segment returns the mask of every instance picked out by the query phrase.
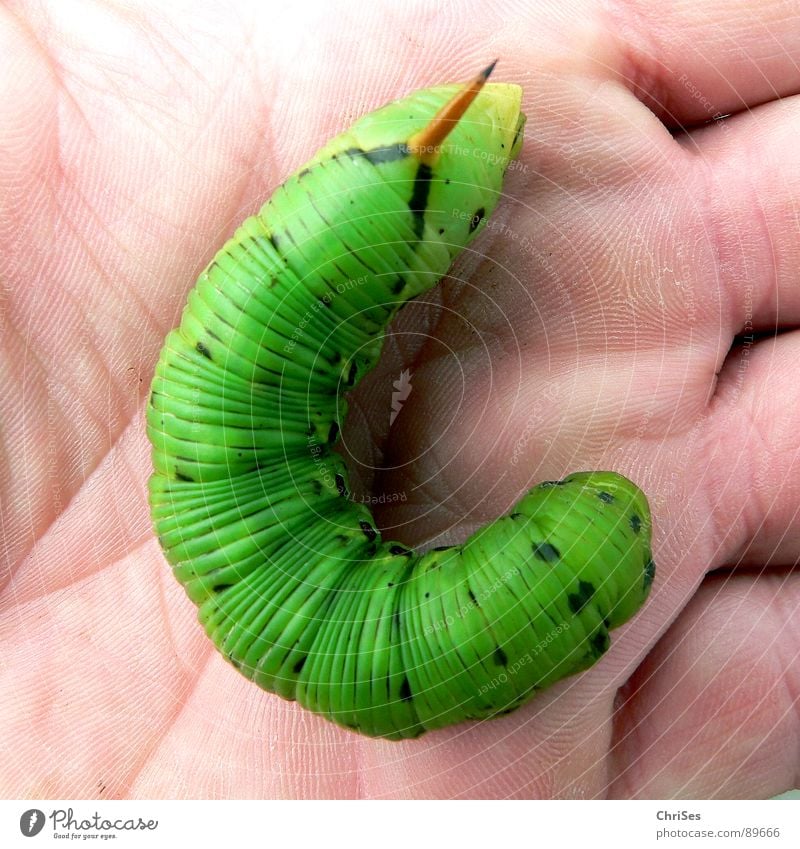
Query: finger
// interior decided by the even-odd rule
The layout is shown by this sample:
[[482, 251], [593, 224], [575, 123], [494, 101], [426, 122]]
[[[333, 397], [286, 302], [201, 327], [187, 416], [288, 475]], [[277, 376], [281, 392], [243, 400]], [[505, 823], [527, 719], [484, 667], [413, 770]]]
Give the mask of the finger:
[[668, 125], [683, 125], [704, 121], [800, 91], [800, 66], [796, 59], [800, 42], [800, 21], [797, 4], [773, 0], [737, 0], [721, 3], [710, 0], [689, 0], [668, 4], [646, 3], [635, 1], [611, 4], [610, 34], [616, 37], [620, 52], [620, 78]]
[[800, 475], [800, 452], [796, 435], [800, 430], [800, 389], [796, 379], [797, 363], [800, 356], [800, 333], [792, 332], [752, 345], [741, 345], [728, 359], [720, 375], [707, 424], [707, 466], [696, 470], [698, 477], [705, 478], [714, 497], [709, 509], [716, 545], [725, 562], [765, 562], [790, 565], [800, 562]]
[[798, 707], [800, 703], [800, 577], [796, 574], [761, 574], [711, 575], [623, 690], [615, 721], [613, 798], [767, 798], [799, 785], [800, 779], [797, 752], [800, 730]]
[[696, 176], [686, 205], [701, 211], [709, 243], [713, 250], [718, 279], [730, 308], [721, 315], [728, 332], [742, 333], [800, 324], [800, 291], [798, 271], [800, 267], [800, 241], [797, 237], [797, 224], [800, 213], [800, 160], [797, 153], [797, 137], [800, 130], [800, 96], [762, 106], [683, 136], [680, 143], [692, 156], [690, 166]]

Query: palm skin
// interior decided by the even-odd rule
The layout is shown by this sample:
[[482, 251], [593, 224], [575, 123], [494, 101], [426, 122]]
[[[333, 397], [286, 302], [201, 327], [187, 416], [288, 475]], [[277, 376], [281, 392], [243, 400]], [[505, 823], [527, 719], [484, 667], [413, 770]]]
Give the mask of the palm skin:
[[[798, 621], [799, 493], [796, 472], [800, 406], [794, 363], [800, 353], [797, 215], [800, 70], [790, 57], [800, 29], [779, 4], [742, 4], [732, 20], [711, 22], [701, 2], [670, 10], [575, 0], [572, 10], [541, 3], [493, 13], [490, 57], [480, 3], [449, 7], [446, 13], [311, 8], [268, 21], [251, 6], [199, 5], [190, 17], [145, 7], [135, 12], [87, 4], [84, 14], [22, 5], [0, 10], [0, 108], [0, 348], [2, 593], [0, 718], [5, 738], [2, 795], [38, 797], [763, 797], [798, 784]], [[344, 441], [362, 491], [404, 497], [375, 511], [385, 532], [408, 543], [458, 540], [511, 505], [532, 483], [582, 469], [611, 468], [633, 478], [651, 498], [658, 572], [652, 597], [599, 664], [500, 720], [442, 730], [403, 744], [359, 738], [252, 686], [220, 658], [195, 622], [195, 609], [170, 573], [149, 524], [146, 493], [150, 464], [142, 412], [163, 335], [177, 322], [188, 288], [228, 233], [322, 143], [362, 113], [418, 87], [466, 76], [497, 54], [496, 78], [523, 84], [528, 122], [520, 166], [509, 171], [506, 196], [491, 225], [441, 288], [401, 313], [380, 364], [354, 395]], [[412, 389], [389, 433], [392, 382], [410, 368]], [[734, 336], [778, 328], [788, 332], [729, 351]], [[667, 129], [731, 112], [723, 122], [671, 135]], [[459, 45], [457, 62], [443, 56], [442, 45]], [[344, 29], [364, 36], [346, 44], [336, 37]]]

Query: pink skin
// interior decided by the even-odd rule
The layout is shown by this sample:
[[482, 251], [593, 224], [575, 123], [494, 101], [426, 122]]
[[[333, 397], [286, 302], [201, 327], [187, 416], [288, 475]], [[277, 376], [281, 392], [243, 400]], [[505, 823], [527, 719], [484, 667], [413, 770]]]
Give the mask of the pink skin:
[[[799, 22], [778, 2], [645, 4], [574, 1], [574, 11], [548, 2], [492, 18], [489, 48], [480, 3], [414, 10], [291, 11], [278, 21], [213, 3], [195, 4], [191, 16], [147, 8], [127, 13], [88, 3], [79, 16], [57, 3], [12, 5], [0, 15], [0, 329], [0, 531], [3, 537], [0, 632], [0, 723], [4, 730], [2, 796], [63, 797], [658, 797], [769, 796], [798, 784], [800, 587], [791, 567], [800, 556], [798, 468], [800, 338], [795, 330], [727, 355], [734, 335], [800, 323], [799, 161]], [[402, 745], [359, 738], [254, 687], [223, 661], [205, 638], [150, 529], [145, 490], [150, 465], [142, 414], [152, 369], [165, 334], [176, 323], [188, 288], [227, 234], [324, 141], [359, 115], [409, 90], [470, 75], [497, 54], [496, 78], [523, 84], [528, 122], [523, 156], [494, 222], [440, 290], [401, 315], [383, 361], [354, 399], [344, 444], [359, 461], [399, 467], [378, 476], [360, 468], [364, 490], [407, 497], [376, 512], [382, 525], [408, 544], [459, 538], [506, 509], [531, 483], [582, 469], [611, 467], [634, 478], [652, 499], [658, 572], [652, 597], [598, 665], [499, 721], [451, 728]], [[412, 390], [387, 439], [392, 381], [410, 367]], [[731, 112], [729, 120], [673, 139], [660, 121], [687, 124]]]

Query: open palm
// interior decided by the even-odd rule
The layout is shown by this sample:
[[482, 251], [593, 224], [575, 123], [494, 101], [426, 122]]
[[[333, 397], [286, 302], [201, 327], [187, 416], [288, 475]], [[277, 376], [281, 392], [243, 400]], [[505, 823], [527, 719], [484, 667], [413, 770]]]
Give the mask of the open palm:
[[[797, 331], [760, 339], [759, 333], [800, 324], [799, 154], [800, 70], [790, 55], [800, 42], [800, 23], [780, 4], [740, 0], [730, 21], [712, 21], [712, 3], [663, 5], [573, 0], [572, 9], [539, 2], [488, 14], [483, 2], [403, 11], [379, 5], [288, 11], [277, 21], [246, 5], [198, 4], [190, 17], [143, 4], [139, 11], [89, 3], [79, 17], [55, 3], [0, 10], [0, 340], [0, 607], [0, 724], [5, 738], [1, 794], [32, 797], [469, 796], [768, 796], [799, 782], [800, 618], [797, 456], [800, 428]], [[362, 492], [384, 497], [376, 514], [387, 533], [408, 543], [452, 542], [502, 512], [536, 481], [584, 469], [610, 468], [630, 476], [651, 497], [658, 573], [650, 600], [595, 668], [560, 684], [503, 720], [458, 726], [400, 744], [363, 739], [254, 687], [214, 653], [151, 533], [146, 496], [150, 462], [142, 412], [162, 338], [177, 322], [188, 288], [227, 235], [324, 141], [363, 113], [417, 87], [466, 78], [497, 55], [497, 79], [523, 84], [528, 121], [522, 159], [507, 174], [507, 195], [486, 231], [439, 291], [408, 307], [395, 323], [382, 362], [355, 394], [343, 444]], [[405, 369], [411, 373], [401, 411], [389, 428], [393, 385]]]

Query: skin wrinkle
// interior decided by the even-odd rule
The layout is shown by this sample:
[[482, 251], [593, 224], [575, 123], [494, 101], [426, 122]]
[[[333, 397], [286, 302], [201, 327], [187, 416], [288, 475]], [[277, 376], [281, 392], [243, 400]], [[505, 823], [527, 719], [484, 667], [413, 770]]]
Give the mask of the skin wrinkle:
[[[29, 548], [21, 556], [16, 564], [11, 564], [7, 573], [7, 578], [0, 590], [0, 597], [13, 578], [14, 573], [22, 561], [30, 554], [37, 542], [38, 538], [34, 537]], [[27, 370], [27, 356], [30, 355], [34, 360], [36, 365], [43, 374], [47, 374], [47, 370], [35, 350], [25, 346], [25, 362], [23, 366], [23, 378]], [[24, 378], [22, 382], [23, 386], [22, 395], [23, 401], [22, 405], [24, 410], [25, 404], [25, 381]], [[22, 334], [17, 331], [17, 335], [19, 339], [25, 338]], [[55, 521], [58, 517], [55, 517], [51, 523]], [[17, 329], [12, 326], [12, 330]]]
[[[22, 572], [35, 574], [35, 562], [30, 562], [35, 556], [38, 548], [46, 542], [53, 528], [68, 512], [73, 501], [77, 499], [84, 487], [92, 485], [91, 479], [87, 479], [76, 493], [72, 500], [48, 527], [44, 533], [39, 537], [23, 560], [17, 565], [14, 574]], [[129, 548], [117, 558], [101, 562], [95, 570], [81, 572], [76, 581], [79, 583], [100, 572], [114, 567], [131, 554], [141, 550], [154, 540], [148, 531], [147, 537], [137, 540], [132, 540]], [[13, 605], [25, 605], [38, 602], [47, 597], [63, 591], [72, 585], [73, 581], [52, 584], [48, 589], [41, 594], [26, 594], [22, 602], [14, 591], [12, 574], [7, 585]], [[5, 604], [6, 586], [0, 593], [0, 613], [9, 611], [12, 607]]]
[[[771, 247], [773, 243], [769, 225], [767, 221], [764, 209], [757, 196], [757, 192], [750, 178], [748, 184], [750, 191], [747, 206], [750, 214], [746, 216], [748, 229], [754, 223], [760, 230], [761, 238], [755, 241]], [[768, 298], [775, 302], [778, 297], [778, 276], [774, 252], [770, 249], [769, 256], [763, 258], [769, 260], [764, 264], [769, 270], [769, 285], [762, 288], [762, 297], [765, 303]], [[754, 314], [758, 312], [765, 312], [766, 303], [762, 304], [760, 310], [754, 303], [751, 310]], [[745, 328], [745, 319], [741, 324], [735, 328], [735, 333], [742, 333]], [[750, 153], [754, 161], [757, 157], [757, 152], [751, 149]], [[738, 306], [742, 312], [746, 311], [743, 303]], [[746, 172], [749, 176], [751, 172], [748, 168]], [[743, 279], [747, 279], [747, 275], [743, 275]]]
[[[562, 794], [561, 798], [598, 798], [603, 799], [608, 798], [608, 793], [612, 783], [613, 762], [609, 757], [601, 761], [599, 768], [603, 775], [603, 780], [598, 783], [598, 790], [593, 793], [583, 789], [582, 782], [591, 788], [592, 780], [591, 770], [598, 770], [597, 762], [593, 763], [567, 785], [567, 793]], [[605, 736], [609, 751], [613, 746], [613, 730], [614, 713], [613, 704], [616, 690], [610, 690], [608, 694], [608, 704], [604, 708], [609, 714]], [[563, 757], [566, 761], [568, 755]]]
[[[140, 762], [140, 767], [134, 767], [132, 774], [135, 776], [148, 761], [150, 753], [160, 742], [169, 730], [173, 723], [167, 723], [162, 732], [153, 736], [153, 740], [149, 746], [145, 746], [141, 753]], [[44, 709], [46, 711], [52, 711], [54, 703], [60, 695], [60, 689], [57, 694], [53, 693], [50, 694], [48, 703]], [[173, 722], [178, 718], [186, 703], [177, 700], [176, 713]], [[83, 574], [78, 581], [78, 585], [89, 582], [93, 576], [92, 574]], [[203, 668], [207, 665], [208, 661], [211, 656], [210, 648], [203, 644], [205, 656], [205, 661]], [[26, 602], [27, 605], [35, 605], [40, 602], [42, 597], [35, 597]], [[125, 557], [114, 561], [108, 565], [112, 567], [119, 564], [122, 559], [127, 559], [129, 554], [134, 552], [126, 552]], [[60, 590], [66, 589], [71, 584], [68, 584], [63, 587], [52, 590], [48, 595], [53, 595]], [[120, 786], [131, 785], [132, 781], [119, 781], [114, 782]], [[45, 789], [49, 792], [51, 789], [55, 789], [56, 785], [47, 785]], [[184, 681], [190, 680], [191, 675], [187, 674], [181, 679]], [[152, 540], [145, 540], [142, 544], [152, 543]], [[180, 654], [176, 650], [175, 656], [180, 658]], [[169, 623], [169, 618], [165, 618], [165, 623]], [[182, 664], [178, 664], [178, 673]], [[45, 727], [48, 725], [44, 722]], [[137, 739], [137, 746], [139, 742]]]
[[[72, 229], [83, 250], [83, 254], [92, 260], [101, 279], [106, 282], [111, 279], [102, 266], [97, 256], [67, 213], [73, 203], [62, 203], [59, 199], [60, 192], [53, 192], [51, 196], [62, 213], [61, 222], [65, 221]], [[101, 215], [89, 206], [86, 196], [80, 193], [79, 182], [69, 177], [69, 170], [59, 163], [59, 172], [62, 177], [57, 183], [58, 188], [66, 184], [71, 192], [78, 192], [85, 208], [90, 210], [93, 218], [100, 222]], [[18, 568], [23, 567], [33, 549], [45, 536], [51, 527], [61, 517], [57, 514], [32, 541], [30, 546], [20, 557], [9, 574], [9, 579]], [[118, 432], [112, 436], [108, 448], [108, 452], [112, 451], [125, 433], [129, 425], [138, 419], [135, 409], [127, 422], [121, 421]], [[74, 106], [78, 106], [70, 92], [56, 72], [62, 69], [53, 61], [49, 62], [57, 88], [66, 95]], [[100, 456], [95, 463], [82, 469], [83, 478], [88, 480], [105, 458]], [[28, 28], [29, 34], [36, 46], [37, 51], [47, 60], [51, 60], [43, 44], [35, 38], [35, 34]], [[239, 185], [239, 199], [233, 198], [232, 209], [240, 209], [244, 185]], [[145, 315], [151, 317], [156, 326], [161, 323], [156, 317], [153, 309], [146, 309], [142, 303]], [[71, 501], [80, 493], [81, 486], [71, 494], [64, 507], [65, 512]], [[59, 110], [58, 139], [63, 137], [61, 112]], [[76, 109], [86, 127], [91, 127], [82, 110]], [[103, 226], [103, 232], [107, 232], [118, 245], [113, 229]], [[128, 287], [127, 294], [139, 298], [135, 287]], [[106, 365], [106, 373], [109, 383], [113, 377], [113, 371]], [[39, 360], [40, 368], [44, 374], [50, 374], [50, 370]], [[76, 301], [68, 289], [62, 291], [77, 305]], [[62, 163], [64, 157], [60, 154], [56, 162]], [[59, 141], [58, 149], [63, 151], [63, 143]], [[25, 353], [34, 352], [32, 348], [28, 346]], [[90, 408], [86, 408], [84, 412], [91, 416]], [[144, 374], [149, 383], [150, 372]], [[95, 424], [99, 427], [100, 421], [95, 418]], [[143, 402], [139, 412], [145, 407]]]
[[[611, 777], [607, 786], [607, 798], [627, 798], [626, 794], [618, 795], [617, 789], [627, 783], [631, 785], [631, 789], [635, 782], [635, 774], [638, 762], [644, 758], [647, 751], [646, 738], [642, 729], [643, 721], [631, 721], [630, 713], [623, 713], [624, 700], [619, 710], [615, 711], [612, 720], [613, 725], [612, 742], [609, 752], [609, 772]], [[624, 748], [626, 740], [629, 744], [629, 749], [641, 752], [637, 757], [631, 760]], [[626, 683], [620, 692], [630, 689], [630, 685]], [[629, 779], [629, 773], [634, 775], [633, 779]]]
[[[37, 546], [42, 543], [51, 529], [62, 517], [93, 475], [106, 459], [106, 455], [102, 455], [93, 466], [83, 469], [84, 476], [83, 481], [70, 495], [66, 501], [61, 513], [54, 516], [33, 539], [29, 547], [20, 557], [18, 561], [9, 573], [9, 582], [13, 577], [14, 573], [28, 566], [28, 561]], [[118, 445], [128, 428], [133, 422], [129, 421], [127, 425], [123, 426], [113, 439], [108, 448], [109, 453]], [[5, 591], [5, 586], [0, 591], [0, 598]], [[26, 351], [32, 350], [28, 347]]]
[[[56, 515], [52, 519], [43, 529], [38, 535], [34, 535], [29, 548], [23, 552], [17, 564], [13, 565], [9, 572], [9, 580], [12, 578], [14, 571], [24, 563], [39, 540], [46, 534], [48, 530], [58, 519], [60, 515]], [[47, 375], [51, 375], [51, 369], [45, 366], [39, 355], [33, 347], [26, 346], [26, 356], [30, 355], [35, 357], [40, 369], [43, 374]], [[59, 172], [62, 176], [66, 176], [67, 172], [60, 163], [63, 161], [60, 152], [57, 161]], [[36, 46], [38, 51], [46, 60], [47, 57], [41, 44], [34, 38], [32, 39]], [[93, 467], [92, 465], [88, 468], [88, 474], [91, 475], [92, 473], [102, 461], [103, 457], [99, 457]], [[62, 135], [60, 118], [59, 118], [57, 135], [60, 140]], [[79, 490], [77, 490], [70, 496], [64, 509], [66, 509], [69, 503]], [[64, 290], [68, 297], [72, 297], [68, 290]], [[62, 151], [62, 145], [59, 141], [58, 150]], [[93, 256], [86, 245], [85, 245], [90, 256]], [[58, 185], [62, 184], [62, 180], [58, 180]], [[53, 398], [52, 400], [57, 403], [57, 399]], [[77, 112], [85, 118], [79, 110]], [[68, 94], [63, 87], [59, 87], [63, 90]], [[112, 375], [108, 372], [109, 379]], [[84, 469], [84, 474], [86, 474], [87, 469]], [[53, 194], [54, 200], [57, 196]], [[71, 220], [67, 218], [68, 223]]]
[[[35, 29], [29, 23], [25, 17], [9, 10], [15, 21], [24, 31], [30, 42], [34, 44], [37, 53], [41, 58], [44, 64], [49, 68], [53, 84], [65, 95], [75, 114], [79, 117], [86, 128], [90, 131], [93, 141], [98, 139], [91, 131], [91, 125], [77, 100], [65, 84], [63, 67], [57, 62], [54, 50], [47, 50], [50, 45], [46, 44], [46, 39], [40, 40]], [[58, 127], [61, 123], [59, 113]], [[60, 143], [57, 149], [62, 150]], [[60, 156], [58, 162], [62, 162]]]
[[[627, 88], [668, 126], [672, 117], [676, 114], [671, 105], [670, 91], [663, 81], [663, 75], [672, 73], [660, 57], [664, 52], [654, 31], [653, 18], [649, 18], [640, 10], [638, 0], [603, 0], [602, 6], [608, 21], [605, 33], [614, 40], [619, 59], [618, 76]], [[616, 36], [619, 31], [624, 35], [621, 39]]]
[[[769, 695], [769, 691], [766, 692], [760, 702], [751, 707], [749, 716], [744, 718], [746, 719], [753, 716], [757, 716], [760, 708], [765, 698]], [[710, 763], [713, 759], [713, 755], [725, 752], [726, 744], [731, 741], [727, 740], [722, 742], [716, 752], [708, 753], [707, 762]], [[741, 768], [746, 765], [747, 758], [752, 756], [757, 752], [758, 748], [757, 746], [751, 750], [750, 754], [745, 756], [745, 762], [740, 762], [737, 766]], [[735, 691], [726, 699], [726, 705], [735, 695]], [[724, 784], [718, 788], [718, 791], [724, 791]], [[679, 793], [685, 789], [683, 786], [677, 789]], [[761, 658], [763, 659], [767, 651], [763, 651]], [[740, 728], [744, 723], [740, 722]], [[770, 689], [775, 686], [774, 682]]]
[[[612, 782], [611, 790], [620, 783], [626, 772], [635, 768], [636, 761], [626, 764], [625, 759], [626, 753], [623, 749], [626, 739], [641, 739], [642, 743], [633, 748], [640, 752], [637, 759], [642, 759], [646, 757], [649, 747], [643, 743], [646, 739], [643, 729], [644, 724], [643, 720], [636, 721], [636, 717], [631, 715], [631, 710], [624, 714], [620, 711], [614, 714], [615, 719], [611, 750], [612, 756], [612, 772], [615, 776]], [[636, 696], [636, 690], [632, 688], [632, 684], [630, 680], [621, 688], [621, 692], [627, 692], [625, 699], [630, 700]], [[639, 687], [645, 687], [648, 683], [648, 679], [642, 680], [642, 666], [635, 673], [634, 680]], [[680, 650], [680, 643], [670, 650], [676, 653]], [[611, 798], [619, 798], [612, 791]], [[626, 733], [621, 733], [623, 725]], [[645, 673], [649, 672], [645, 666]], [[656, 744], [651, 744], [652, 749]]]
[[[711, 256], [714, 262], [716, 279], [720, 280], [726, 277], [747, 281], [750, 277], [740, 258], [745, 252], [742, 247], [741, 238], [741, 227], [737, 219], [733, 223], [720, 207], [728, 200], [724, 195], [716, 190], [716, 180], [709, 164], [699, 156], [695, 161], [695, 168], [699, 170], [705, 186], [704, 191], [699, 194], [700, 201], [703, 205], [703, 219], [704, 227], [712, 247]], [[736, 314], [743, 308], [732, 299], [730, 303], [728, 315], [724, 316], [726, 327], [729, 354], [737, 332], [741, 332], [744, 325], [744, 318]], [[745, 202], [748, 210], [758, 216], [758, 203], [755, 197], [755, 192], [751, 191], [750, 196]], [[725, 367], [726, 354], [721, 362], [717, 363], [715, 372], [718, 376]], [[751, 213], [747, 218], [749, 224], [753, 217]], [[765, 228], [764, 236], [769, 235]], [[753, 304], [753, 313], [757, 312]]]
[[[689, 676], [698, 673], [702, 674], [708, 666], [702, 655], [694, 657], [683, 672], [681, 678], [688, 679], [682, 687], [680, 677], [662, 697], [667, 704], [676, 689], [684, 689], [688, 686], [695, 693], [692, 704], [687, 705], [681, 704], [681, 710], [677, 713], [667, 705], [667, 710], [661, 712], [669, 715], [669, 726], [677, 726], [675, 730], [677, 734], [681, 734], [680, 724], [682, 717], [691, 716], [692, 712], [692, 705], [702, 705], [705, 691], [692, 686], [692, 682]], [[715, 639], [717, 632], [722, 631], [721, 637], [726, 638], [725, 626], [736, 629], [737, 633], [736, 639], [742, 641], [738, 634], [738, 625], [741, 615], [739, 611], [743, 603], [747, 602], [749, 596], [745, 594], [739, 600], [729, 599], [734, 603], [728, 605], [729, 611], [725, 614], [726, 620], [721, 629], [718, 622], [714, 630], [715, 635], [709, 639]], [[683, 636], [673, 642], [670, 653], [678, 655], [690, 648], [695, 637], [692, 630], [681, 629], [680, 620], [678, 624], [672, 626], [674, 630], [684, 630]], [[768, 643], [757, 659], [748, 658], [747, 663], [755, 670], [763, 667], [763, 660], [767, 655]], [[695, 611], [698, 605], [695, 598], [689, 611], [690, 621], [696, 626], [698, 619]], [[642, 672], [652, 676], [651, 671], [655, 662], [646, 662], [644, 670], [637, 671], [636, 678], [641, 679]], [[660, 741], [669, 737], [663, 729], [650, 745], [657, 751], [657, 747]], [[706, 715], [713, 716], [719, 714], [720, 708], [716, 701], [710, 708], [706, 708]], [[710, 672], [710, 678], [712, 682], [719, 673], [719, 667], [712, 661]], [[730, 582], [737, 583], [736, 576], [729, 575], [722, 580], [723, 589]], [[774, 642], [779, 629], [773, 628], [768, 625], [763, 629], [770, 633]], [[639, 690], [646, 689], [649, 682], [638, 680], [636, 683]], [[720, 786], [711, 796], [721, 795], [725, 793], [724, 787]], [[663, 651], [659, 655], [660, 665], [664, 665], [670, 657], [663, 658]], [[706, 720], [695, 734], [706, 733]], [[730, 691], [723, 697], [723, 704], [729, 703], [731, 698]], [[647, 789], [638, 781], [638, 789], [647, 795]], [[750, 709], [750, 715], [756, 716], [758, 712], [757, 706]], [[761, 618], [768, 615], [776, 616], [775, 612], [771, 614], [764, 613], [762, 608]], [[751, 747], [752, 754], [758, 753], [758, 747]], [[711, 592], [707, 587], [704, 592], [705, 596], [710, 596]], [[666, 769], [662, 756], [660, 769]], [[735, 746], [736, 740], [729, 740], [728, 744]], [[658, 795], [660, 791], [657, 786], [653, 792]], [[748, 676], [742, 676], [741, 681], [747, 681]], [[716, 614], [718, 618], [722, 611], [718, 610]], [[774, 687], [776, 682], [772, 681], [770, 688]], [[755, 629], [761, 620], [756, 621]], [[744, 723], [740, 721], [737, 729]], [[720, 585], [719, 577], [716, 586]], [[646, 752], [646, 748], [642, 746], [642, 750]], [[720, 593], [718, 588], [715, 594]], [[720, 750], [724, 752], [725, 746]], [[726, 664], [731, 662], [727, 659]]]
[[[746, 503], [742, 503], [733, 523], [731, 523], [730, 509], [723, 509], [719, 502], [715, 502], [709, 497], [706, 510], [712, 529], [711, 535], [718, 558], [724, 562], [735, 560], [754, 532], [751, 523], [739, 521], [745, 517]], [[754, 418], [752, 410], [743, 409], [740, 401], [736, 411], [737, 415], [734, 421], [736, 428], [735, 434], [731, 434], [729, 424], [719, 430], [728, 437], [721, 439], [723, 446], [729, 441], [735, 448], [750, 443], [745, 434], [754, 432]], [[714, 438], [709, 428], [701, 455], [712, 458], [719, 447], [720, 437]], [[712, 464], [711, 469], [714, 479], [713, 491], [719, 493], [726, 489], [728, 482], [723, 476], [722, 469], [715, 475]], [[724, 415], [730, 423], [731, 410], [721, 399], [717, 409], [712, 411], [711, 416], [716, 419]], [[747, 462], [751, 453], [740, 448], [735, 455], [738, 463]], [[736, 535], [731, 539], [730, 527], [738, 529]], [[750, 476], [746, 473], [742, 476], [746, 479]], [[753, 492], [751, 498], [758, 493]]]
[[[138, 762], [138, 766], [132, 767], [126, 781], [127, 789], [134, 789], [138, 779], [149, 766], [151, 757], [175, 726], [179, 724], [180, 717], [183, 715], [191, 701], [191, 697], [184, 700], [175, 699], [173, 709], [170, 715], [162, 724], [162, 729], [152, 736], [150, 743], [144, 748]], [[209, 643], [205, 648], [203, 661], [199, 670], [194, 670], [194, 687], [189, 688], [188, 695], [192, 693], [208, 668], [216, 659]]]

